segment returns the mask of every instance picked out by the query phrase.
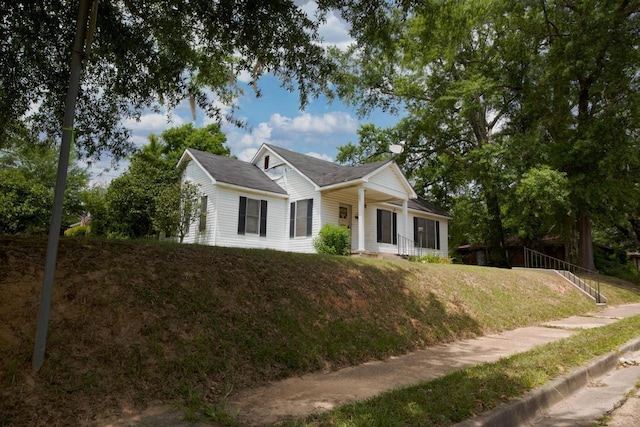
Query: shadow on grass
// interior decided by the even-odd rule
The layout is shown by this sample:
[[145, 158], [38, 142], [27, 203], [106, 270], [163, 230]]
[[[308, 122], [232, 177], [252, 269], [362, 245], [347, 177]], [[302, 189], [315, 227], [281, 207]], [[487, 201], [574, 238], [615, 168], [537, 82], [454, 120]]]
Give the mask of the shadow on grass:
[[446, 426], [472, 418], [507, 401], [510, 396], [520, 395], [526, 392], [529, 386], [525, 380], [492, 369], [482, 370], [475, 368], [456, 371], [432, 381], [419, 385], [385, 393], [378, 396], [341, 407], [328, 414], [311, 416], [306, 420], [293, 425], [333, 425], [356, 426], [387, 426], [391, 425], [414, 426]]
[[480, 333], [480, 326], [472, 317], [446, 310], [448, 305], [434, 294], [418, 297], [407, 288], [411, 272], [392, 263], [359, 261], [346, 258], [241, 249], [162, 244], [128, 241], [61, 239], [45, 364], [39, 375], [33, 375], [30, 362], [46, 243], [44, 239], [0, 239], [0, 253], [6, 254], [7, 270], [0, 279], [4, 295], [0, 323], [7, 335], [0, 356], [5, 371], [0, 388], [0, 420], [7, 416], [16, 424], [31, 424], [53, 420], [74, 425], [91, 414], [108, 413], [124, 399], [141, 408], [153, 401], [184, 401], [180, 388], [185, 385], [209, 404], [224, 398], [230, 391], [326, 368], [337, 368], [404, 353], [423, 346]]

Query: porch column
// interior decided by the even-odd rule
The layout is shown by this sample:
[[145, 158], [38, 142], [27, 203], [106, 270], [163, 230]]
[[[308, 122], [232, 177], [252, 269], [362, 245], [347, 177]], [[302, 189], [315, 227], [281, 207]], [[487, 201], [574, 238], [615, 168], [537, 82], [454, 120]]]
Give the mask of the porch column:
[[403, 235], [404, 239], [409, 237], [409, 231], [408, 210], [408, 200], [404, 199], [402, 203], [402, 210], [404, 225], [404, 230]]
[[364, 187], [360, 186], [358, 190], [358, 252], [365, 252], [365, 191]]

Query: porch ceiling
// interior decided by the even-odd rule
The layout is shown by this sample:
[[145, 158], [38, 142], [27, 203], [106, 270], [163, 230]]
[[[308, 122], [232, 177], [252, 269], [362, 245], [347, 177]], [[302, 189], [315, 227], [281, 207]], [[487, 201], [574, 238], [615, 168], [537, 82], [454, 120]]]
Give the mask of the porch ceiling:
[[[365, 188], [365, 203], [398, 202], [404, 200], [398, 197], [393, 194], [375, 189]], [[354, 184], [354, 185], [337, 189], [325, 190], [321, 192], [324, 194], [334, 194], [339, 196], [342, 198], [346, 198], [353, 199], [356, 203], [358, 199], [358, 190], [360, 186], [359, 184]]]

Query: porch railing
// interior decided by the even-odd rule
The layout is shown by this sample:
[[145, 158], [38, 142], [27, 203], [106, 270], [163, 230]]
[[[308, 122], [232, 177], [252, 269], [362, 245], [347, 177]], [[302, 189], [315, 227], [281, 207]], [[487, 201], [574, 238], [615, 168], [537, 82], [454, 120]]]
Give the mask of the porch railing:
[[524, 254], [525, 268], [534, 268], [551, 269], [556, 271], [592, 298], [599, 304], [601, 303], [606, 304], [607, 300], [600, 292], [600, 287], [599, 272], [581, 267], [525, 247]]
[[411, 239], [409, 239], [399, 234], [397, 236], [397, 254], [400, 256], [405, 256], [409, 257], [414, 256], [421, 256], [423, 248], [419, 247], [416, 247], [415, 242]]

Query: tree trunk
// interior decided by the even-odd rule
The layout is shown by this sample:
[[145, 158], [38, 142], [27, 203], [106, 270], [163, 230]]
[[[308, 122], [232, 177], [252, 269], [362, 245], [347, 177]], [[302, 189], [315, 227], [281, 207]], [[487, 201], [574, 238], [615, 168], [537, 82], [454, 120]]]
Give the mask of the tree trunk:
[[593, 243], [591, 231], [591, 220], [589, 214], [582, 213], [578, 215], [577, 223], [579, 239], [578, 242], [578, 253], [579, 265], [584, 268], [591, 270], [596, 270], [595, 266], [593, 250]]
[[497, 195], [491, 191], [486, 191], [485, 196], [489, 218], [489, 235], [488, 265], [491, 266], [505, 268], [510, 268], [510, 266], [504, 246], [504, 234], [502, 225], [499, 201]]

